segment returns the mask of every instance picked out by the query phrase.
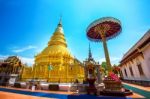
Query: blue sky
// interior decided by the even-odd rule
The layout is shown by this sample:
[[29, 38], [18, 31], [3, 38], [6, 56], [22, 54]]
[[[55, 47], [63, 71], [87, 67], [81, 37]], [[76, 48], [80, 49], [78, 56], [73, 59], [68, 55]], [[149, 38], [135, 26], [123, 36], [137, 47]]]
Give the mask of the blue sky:
[[34, 60], [34, 56], [45, 48], [57, 25], [61, 14], [62, 15], [62, 19], [65, 35], [68, 45], [68, 47], [73, 56], [77, 57], [79, 60], [83, 61], [88, 55], [88, 46], [89, 42], [91, 43], [91, 47], [93, 56], [96, 60], [100, 62], [104, 60], [104, 54], [102, 44], [89, 41], [86, 36], [86, 29], [89, 24], [95, 20], [102, 17], [111, 16], [119, 19], [122, 23], [122, 31], [120, 35], [113, 39], [108, 41], [108, 46], [112, 64], [116, 63], [117, 64], [125, 53], [147, 32], [150, 28], [150, 13], [149, 15], [150, 7], [150, 0], [0, 0], [0, 58], [6, 57], [10, 55], [17, 55], [21, 57], [23, 61], [29, 63], [27, 64], [32, 64]]

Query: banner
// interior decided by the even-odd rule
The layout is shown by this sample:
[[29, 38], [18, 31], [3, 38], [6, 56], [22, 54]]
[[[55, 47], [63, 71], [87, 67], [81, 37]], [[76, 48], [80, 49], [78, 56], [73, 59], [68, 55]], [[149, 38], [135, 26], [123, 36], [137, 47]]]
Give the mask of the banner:
[[50, 64], [48, 67], [49, 72], [51, 70], [53, 70], [53, 68]]

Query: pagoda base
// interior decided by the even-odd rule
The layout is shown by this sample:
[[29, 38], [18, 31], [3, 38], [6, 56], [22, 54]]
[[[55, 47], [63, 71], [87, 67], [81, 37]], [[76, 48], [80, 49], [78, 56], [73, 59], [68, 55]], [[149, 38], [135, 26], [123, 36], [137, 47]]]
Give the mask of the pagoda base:
[[125, 91], [110, 91], [106, 90], [100, 91], [100, 95], [109, 96], [125, 96], [132, 95], [134, 93], [130, 90], [126, 89], [123, 90]]
[[94, 83], [95, 83], [96, 79], [95, 78], [93, 79], [94, 78], [89, 79], [91, 78], [87, 79], [87, 80], [89, 84], [89, 86], [87, 88], [87, 94], [92, 94], [97, 95], [97, 90]]
[[92, 94], [97, 95], [97, 89], [95, 87], [91, 87], [91, 86], [87, 88], [87, 94]]

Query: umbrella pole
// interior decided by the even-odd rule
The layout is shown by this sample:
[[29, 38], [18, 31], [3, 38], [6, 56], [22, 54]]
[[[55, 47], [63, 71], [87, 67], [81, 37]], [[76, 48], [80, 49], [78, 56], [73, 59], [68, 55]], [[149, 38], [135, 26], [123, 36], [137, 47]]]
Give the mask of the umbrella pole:
[[108, 50], [106, 41], [105, 32], [103, 31], [101, 31], [100, 34], [102, 38], [103, 45], [105, 56], [107, 66], [108, 72], [111, 72], [112, 71], [110, 59]]

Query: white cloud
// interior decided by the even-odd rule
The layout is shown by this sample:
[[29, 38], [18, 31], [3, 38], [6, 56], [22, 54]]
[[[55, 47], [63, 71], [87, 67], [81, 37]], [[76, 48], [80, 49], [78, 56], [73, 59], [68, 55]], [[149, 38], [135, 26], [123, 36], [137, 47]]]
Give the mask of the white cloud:
[[30, 45], [19, 49], [13, 49], [12, 51], [16, 53], [24, 52], [24, 51], [32, 49], [36, 49], [38, 47]]
[[3, 60], [7, 58], [9, 56], [7, 55], [0, 55], [0, 60]]
[[34, 63], [34, 58], [25, 57], [21, 57], [20, 55], [19, 59], [20, 58], [22, 63], [25, 64], [30, 65], [28, 66], [32, 66]]
[[100, 58], [99, 61], [101, 63], [105, 61], [105, 58]]
[[1, 57], [3, 59], [8, 57], [8, 55], [0, 55], [0, 59]]

